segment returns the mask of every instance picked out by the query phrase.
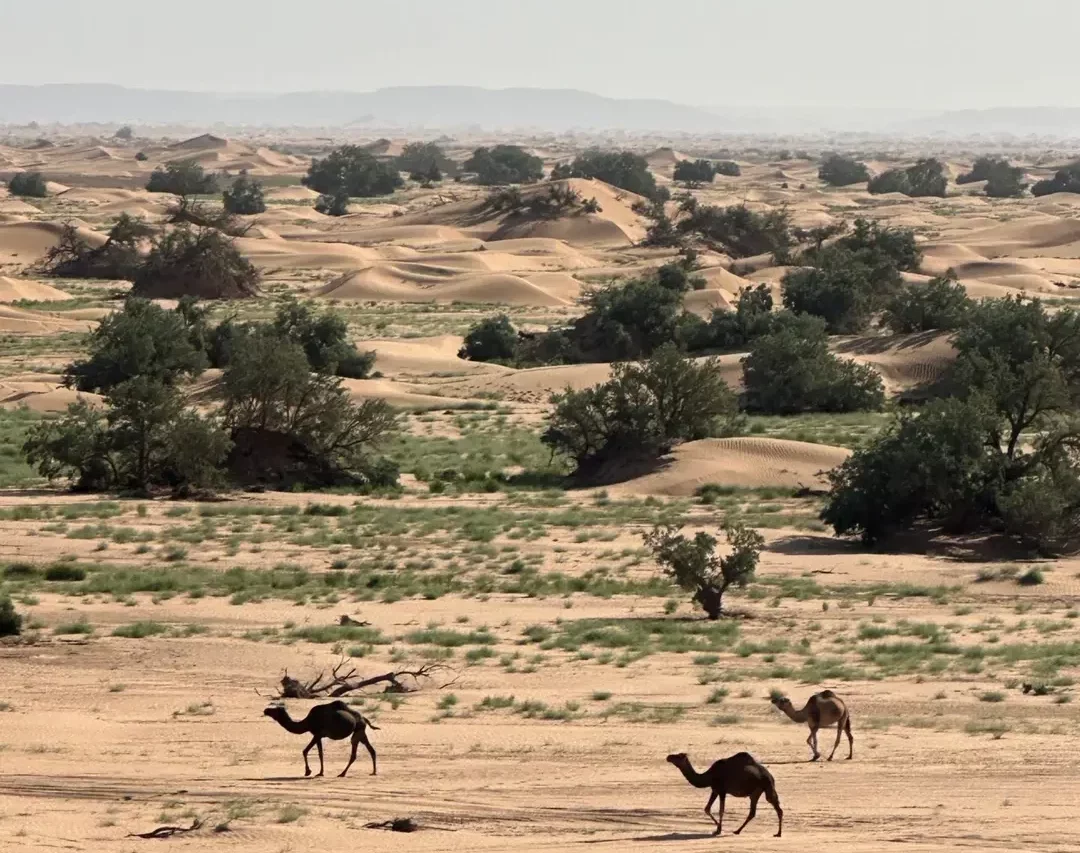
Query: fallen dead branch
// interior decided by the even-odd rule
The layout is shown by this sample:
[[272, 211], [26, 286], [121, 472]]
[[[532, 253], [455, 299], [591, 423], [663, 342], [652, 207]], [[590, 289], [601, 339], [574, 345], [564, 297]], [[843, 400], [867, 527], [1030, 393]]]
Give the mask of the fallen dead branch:
[[381, 822], [374, 822], [365, 824], [363, 828], [370, 829], [385, 829], [396, 832], [412, 832], [417, 831], [419, 827], [412, 818], [407, 817], [405, 818], [396, 818], [392, 820]]
[[[342, 657], [327, 676], [325, 670], [321, 671], [311, 680], [304, 682], [290, 676], [286, 670], [281, 680], [278, 694], [267, 697], [271, 700], [292, 699], [311, 699], [329, 697], [339, 697], [370, 686], [385, 684], [384, 693], [410, 693], [419, 690], [419, 683], [433, 678], [436, 673], [449, 669], [444, 664], [428, 663], [414, 670], [398, 670], [360, 679], [354, 666], [346, 670], [349, 660]], [[437, 688], [442, 689], [454, 684], [455, 679]]]
[[147, 839], [169, 838], [175, 835], [189, 833], [199, 830], [202, 826], [202, 821], [196, 818], [190, 827], [166, 826], [159, 827], [149, 832], [143, 833], [128, 833], [127, 837], [137, 837]]

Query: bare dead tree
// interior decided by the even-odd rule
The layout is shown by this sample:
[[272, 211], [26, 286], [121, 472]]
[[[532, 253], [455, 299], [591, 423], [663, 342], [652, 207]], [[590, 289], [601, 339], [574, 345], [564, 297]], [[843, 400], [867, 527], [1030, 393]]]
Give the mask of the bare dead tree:
[[[312, 679], [305, 682], [292, 677], [286, 671], [280, 681], [279, 693], [268, 698], [274, 701], [285, 699], [312, 699], [328, 697], [339, 697], [378, 684], [385, 684], [384, 693], [409, 693], [419, 691], [419, 682], [432, 679], [436, 673], [449, 669], [445, 665], [437, 663], [427, 663], [414, 670], [398, 670], [360, 679], [357, 672], [348, 659], [343, 657], [332, 669], [328, 675], [323, 669]], [[442, 689], [454, 683], [455, 679], [437, 688]]]

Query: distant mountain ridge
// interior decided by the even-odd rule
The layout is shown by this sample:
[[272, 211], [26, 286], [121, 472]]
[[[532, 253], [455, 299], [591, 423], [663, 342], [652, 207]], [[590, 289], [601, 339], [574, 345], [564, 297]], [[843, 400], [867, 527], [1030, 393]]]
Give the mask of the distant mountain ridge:
[[105, 84], [49, 84], [34, 86], [0, 84], [0, 123], [107, 123], [332, 127], [337, 126], [418, 129], [454, 129], [568, 131], [614, 131], [709, 134], [732, 133], [774, 134], [840, 132], [933, 136], [1034, 135], [1067, 138], [1080, 138], [1080, 107], [1014, 107], [943, 111], [887, 107], [767, 106], [693, 106], [660, 99], [618, 99], [572, 89], [514, 88], [496, 89], [462, 86], [399, 86], [367, 92], [326, 91], [273, 94], [241, 94], [141, 89]]
[[258, 95], [240, 95], [162, 90], [146, 90], [99, 84], [51, 84], [39, 86], [0, 85], [0, 122], [118, 123], [171, 124], [175, 123], [324, 126], [376, 124], [383, 127], [444, 128], [477, 126], [486, 129], [535, 128], [545, 130], [597, 129], [704, 132], [724, 130], [724, 118], [699, 108], [656, 99], [616, 99], [576, 90], [533, 89], [523, 88], [493, 90], [474, 87], [391, 87], [368, 92], [304, 92]]

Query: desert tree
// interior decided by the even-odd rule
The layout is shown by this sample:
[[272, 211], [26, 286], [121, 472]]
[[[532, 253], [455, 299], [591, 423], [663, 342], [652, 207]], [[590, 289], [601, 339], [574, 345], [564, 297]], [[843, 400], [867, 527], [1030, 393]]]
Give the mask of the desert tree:
[[546, 446], [575, 462], [576, 476], [584, 480], [617, 478], [651, 466], [678, 443], [717, 435], [734, 434], [740, 427], [736, 396], [723, 380], [721, 364], [713, 358], [696, 362], [684, 357], [674, 345], [668, 343], [643, 363], [623, 362], [613, 365], [609, 381], [581, 391], [568, 390], [552, 398], [553, 408], [541, 439]]
[[43, 198], [47, 197], [48, 193], [45, 180], [40, 172], [32, 171], [24, 171], [13, 174], [8, 181], [8, 189], [11, 195], [26, 197]]
[[502, 144], [491, 147], [478, 147], [464, 164], [463, 170], [477, 174], [477, 182], [483, 185], [497, 185], [535, 182], [543, 178], [543, 164], [540, 158], [529, 153], [517, 145]]
[[218, 185], [216, 176], [206, 173], [200, 164], [191, 160], [168, 163], [163, 167], [159, 167], [152, 172], [146, 186], [146, 191], [160, 193], [171, 193], [179, 196], [206, 195], [218, 192]]
[[830, 186], [842, 187], [870, 181], [870, 174], [865, 164], [850, 157], [838, 154], [831, 154], [822, 161], [818, 174], [819, 179]]
[[251, 215], [266, 212], [266, 206], [262, 186], [259, 182], [252, 180], [244, 169], [228, 189], [224, 191], [222, 198], [224, 208], [227, 213], [238, 215]]
[[716, 174], [713, 164], [707, 159], [699, 159], [695, 161], [687, 160], [681, 160], [676, 163], [673, 173], [673, 180], [683, 182], [690, 186], [699, 186], [713, 181]]
[[731, 552], [721, 558], [716, 552], [718, 538], [700, 531], [691, 539], [681, 534], [677, 525], [661, 525], [644, 536], [645, 544], [664, 571], [681, 589], [693, 593], [693, 601], [700, 606], [711, 620], [718, 620], [723, 613], [723, 596], [732, 587], [743, 588], [753, 579], [765, 541], [759, 532], [740, 524], [725, 524], [723, 531]]
[[322, 159], [314, 160], [301, 183], [322, 195], [334, 196], [341, 193], [351, 197], [370, 197], [391, 194], [404, 183], [394, 163], [381, 161], [365, 148], [353, 145], [346, 145], [335, 149]]

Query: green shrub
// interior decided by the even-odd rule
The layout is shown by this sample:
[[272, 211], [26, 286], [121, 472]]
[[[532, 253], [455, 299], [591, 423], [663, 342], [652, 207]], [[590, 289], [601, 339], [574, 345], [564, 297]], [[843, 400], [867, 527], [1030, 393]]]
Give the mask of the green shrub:
[[674, 168], [673, 177], [674, 181], [681, 181], [691, 185], [697, 185], [713, 182], [716, 173], [712, 163], [705, 159], [699, 159], [695, 161], [685, 160], [678, 161]]
[[338, 189], [331, 193], [324, 193], [317, 198], [314, 208], [317, 212], [327, 216], [338, 217], [348, 215], [349, 211], [348, 208], [350, 201], [349, 193], [343, 189]]
[[737, 177], [741, 176], [741, 168], [736, 162], [729, 160], [721, 160], [714, 163], [714, 170], [716, 175], [731, 177]]
[[223, 194], [223, 206], [228, 213], [239, 215], [252, 215], [266, 212], [266, 207], [261, 184], [249, 178], [245, 170], [241, 172], [229, 189], [225, 190]]
[[1038, 197], [1060, 192], [1080, 194], [1080, 161], [1064, 167], [1056, 172], [1053, 178], [1038, 181], [1032, 187], [1032, 194]]
[[924, 158], [906, 169], [893, 169], [876, 176], [869, 181], [867, 189], [872, 194], [897, 192], [913, 197], [945, 197], [947, 186], [944, 165], [934, 158]]
[[10, 194], [14, 196], [45, 198], [48, 194], [45, 180], [39, 172], [24, 172], [15, 173], [8, 181], [8, 189]]
[[782, 415], [816, 411], [831, 412], [874, 411], [883, 407], [885, 396], [881, 378], [873, 368], [839, 358], [830, 352], [823, 321], [807, 315], [782, 317], [778, 315], [772, 331], [755, 339], [743, 363], [744, 407], [751, 412]]
[[22, 615], [16, 612], [11, 597], [3, 593], [0, 597], [0, 636], [17, 636], [21, 633], [22, 621]]
[[852, 158], [838, 154], [831, 154], [822, 161], [818, 174], [819, 179], [832, 186], [841, 187], [869, 181], [870, 175], [866, 165]]
[[565, 455], [576, 463], [578, 477], [597, 479], [617, 478], [639, 466], [648, 466], [677, 443], [735, 431], [737, 423], [737, 400], [723, 380], [721, 365], [713, 359], [697, 362], [684, 358], [673, 344], [661, 347], [648, 361], [640, 364], [625, 362], [613, 365], [609, 382], [579, 391], [569, 390], [552, 398], [554, 407], [541, 440], [554, 451]]
[[561, 177], [581, 177], [600, 180], [619, 188], [649, 198], [655, 197], [657, 190], [655, 178], [652, 174], [644, 157], [629, 151], [609, 151], [596, 148], [590, 148], [575, 158], [568, 170], [560, 173]]
[[902, 334], [935, 330], [955, 330], [962, 325], [973, 303], [964, 286], [948, 277], [936, 277], [925, 283], [907, 283], [899, 287], [886, 304], [882, 316], [882, 323], [894, 333]]
[[47, 568], [44, 575], [45, 581], [55, 581], [62, 582], [81, 581], [86, 578], [86, 570], [82, 567], [65, 563], [57, 563]]
[[212, 194], [219, 191], [216, 176], [206, 174], [201, 165], [193, 161], [183, 161], [168, 164], [153, 171], [146, 186], [146, 191], [158, 193], [170, 193], [181, 196], [204, 194]]
[[459, 352], [457, 357], [474, 361], [509, 361], [514, 358], [518, 340], [518, 336], [508, 317], [504, 314], [484, 319], [470, 329], [465, 337], [463, 346]]

